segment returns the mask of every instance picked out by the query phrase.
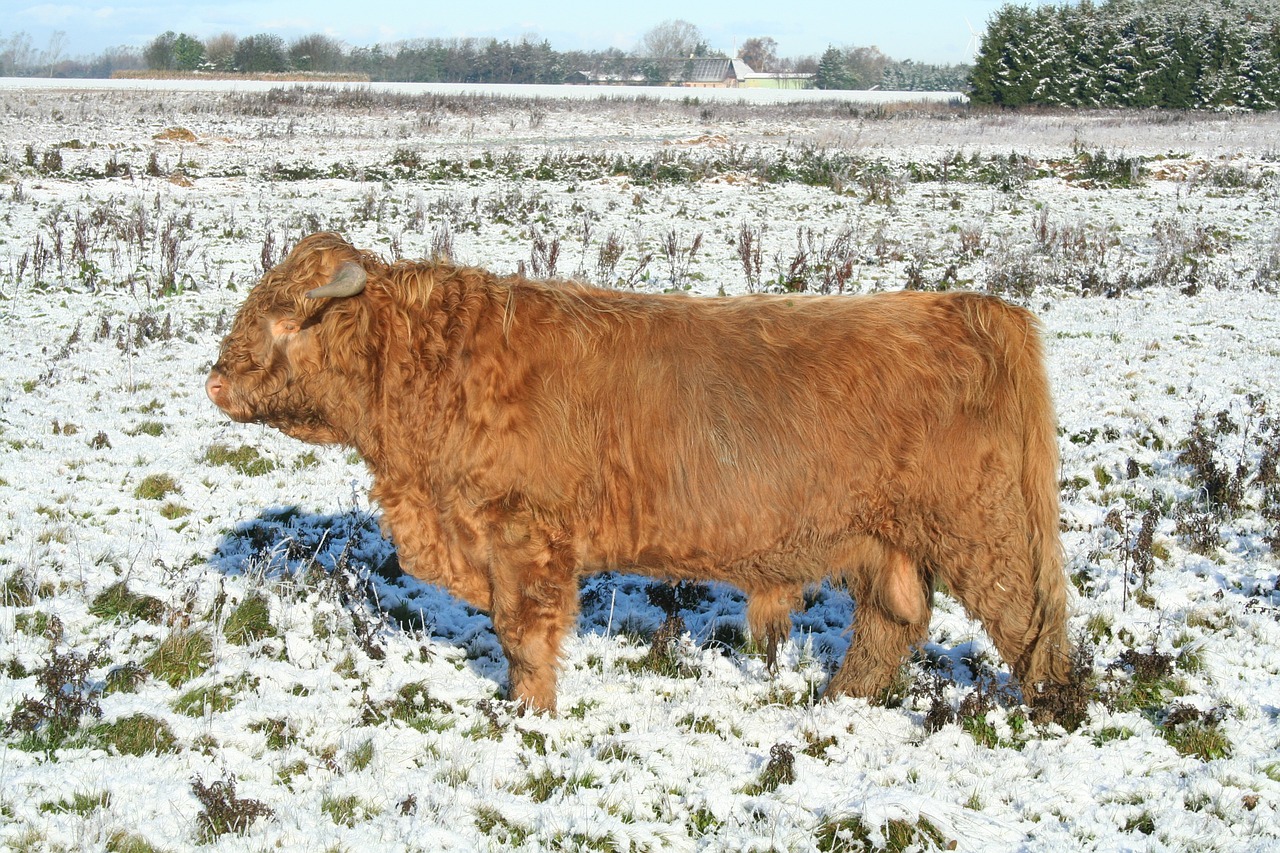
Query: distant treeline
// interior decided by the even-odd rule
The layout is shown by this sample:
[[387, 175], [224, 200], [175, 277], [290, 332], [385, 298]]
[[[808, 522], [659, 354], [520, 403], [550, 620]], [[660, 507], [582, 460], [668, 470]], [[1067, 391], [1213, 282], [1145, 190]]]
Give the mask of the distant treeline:
[[[617, 49], [558, 52], [548, 41], [428, 38], [353, 48], [325, 35], [310, 35], [288, 42], [273, 33], [239, 37], [229, 33], [204, 39], [167, 31], [141, 49], [117, 48], [88, 59], [63, 58], [56, 40], [47, 50], [36, 50], [25, 33], [0, 39], [0, 74], [9, 76], [105, 77], [119, 71], [203, 71], [212, 73], [275, 74], [296, 72], [359, 75], [373, 81], [481, 83], [557, 83], [586, 81], [649, 84], [676, 83], [687, 61], [670, 56], [712, 57], [722, 55], [710, 50], [695, 28], [682, 22], [666, 22], [645, 37], [683, 23], [686, 43], [663, 41], [628, 52]], [[971, 67], [963, 65], [938, 65], [891, 59], [873, 47], [832, 47], [821, 57], [831, 71], [835, 62], [844, 71], [833, 76], [827, 88], [876, 88], [900, 90], [963, 90]], [[755, 71], [817, 75], [818, 57], [778, 58], [773, 38], [745, 39], [739, 53]]]
[[971, 77], [971, 97], [974, 102], [1014, 107], [1032, 104], [1081, 107], [1158, 107], [1180, 109], [1242, 108], [1268, 111], [1280, 105], [1280, 6], [1273, 0], [1110, 0], [1099, 5], [1087, 2], [1036, 7], [1005, 5], [990, 19]]

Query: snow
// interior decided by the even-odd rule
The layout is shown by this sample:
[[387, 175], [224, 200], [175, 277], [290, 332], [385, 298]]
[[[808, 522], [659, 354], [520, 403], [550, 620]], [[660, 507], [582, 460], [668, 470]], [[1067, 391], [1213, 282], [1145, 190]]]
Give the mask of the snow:
[[[865, 115], [831, 103], [774, 106], [698, 101], [519, 99], [387, 93], [345, 104], [333, 90], [99, 88], [2, 80], [0, 277], [0, 581], [21, 575], [36, 592], [0, 602], [0, 719], [8, 722], [52, 658], [46, 617], [61, 620], [58, 654], [100, 652], [89, 674], [97, 691], [127, 663], [143, 664], [173, 632], [205, 629], [214, 643], [210, 668], [176, 687], [150, 676], [132, 692], [94, 693], [100, 711], [51, 754], [8, 731], [0, 748], [0, 845], [22, 849], [811, 850], [841, 829], [884, 846], [893, 827], [913, 827], [917, 849], [935, 844], [921, 822], [960, 850], [1268, 850], [1280, 845], [1280, 600], [1261, 487], [1202, 554], [1176, 526], [1175, 509], [1197, 506], [1200, 485], [1178, 455], [1198, 416], [1227, 411], [1244, 430], [1220, 435], [1219, 460], [1258, 470], [1261, 416], [1250, 419], [1249, 394], [1280, 406], [1280, 317], [1273, 292], [1280, 217], [1275, 115], [973, 114], [920, 105]], [[776, 677], [732, 639], [744, 616], [742, 595], [719, 585], [681, 615], [688, 629], [676, 651], [681, 677], [641, 665], [663, 613], [648, 600], [649, 579], [610, 574], [585, 580], [579, 629], [566, 643], [558, 716], [518, 716], [501, 699], [507, 668], [486, 616], [388, 569], [363, 466], [342, 449], [308, 447], [267, 429], [231, 424], [204, 399], [203, 380], [226, 324], [263, 266], [309, 229], [332, 228], [385, 255], [426, 256], [446, 223], [456, 259], [504, 272], [535, 263], [534, 231], [559, 240], [558, 274], [600, 277], [599, 249], [611, 233], [625, 245], [613, 273], [643, 289], [741, 293], [748, 288], [735, 243], [742, 224], [761, 228], [765, 284], [787, 270], [802, 226], [822, 240], [849, 228], [856, 254], [849, 290], [897, 289], [911, 276], [980, 288], [1021, 263], [1050, 282], [1018, 298], [1041, 316], [1061, 427], [1064, 537], [1073, 586], [1072, 636], [1088, 637], [1099, 688], [1079, 729], [1029, 722], [1013, 697], [984, 714], [989, 739], [954, 722], [926, 728], [934, 672], [953, 711], [987, 680], [1006, 687], [1008, 675], [979, 626], [939, 593], [927, 646], [906, 672], [915, 690], [887, 707], [849, 699], [814, 701], [845, 648], [853, 604], [842, 590], [822, 587], [796, 620]], [[203, 845], [194, 778], [236, 781], [235, 796], [263, 802], [273, 814]], [[724, 160], [701, 181], [656, 181], [554, 165], [597, 154]], [[750, 160], [807, 151], [860, 157], [843, 189], [761, 179]], [[987, 162], [1015, 153], [1039, 169], [1005, 187], [977, 180], [908, 182], [908, 168], [957, 155]], [[1113, 700], [1132, 679], [1125, 653], [1174, 655], [1177, 689], [1140, 708]], [[1177, 704], [1220, 715], [1226, 753], [1181, 754], [1168, 738], [1167, 713]], [[1060, 164], [1096, 151], [1141, 158], [1149, 177], [1133, 189], [1088, 185]], [[125, 755], [96, 729], [139, 713], [165, 721], [177, 747]], [[1121, 553], [1148, 502], [1161, 503], [1154, 571], [1141, 585]], [[255, 594], [267, 599], [274, 634], [237, 646], [222, 631], [236, 604]], [[158, 618], [95, 616], [94, 599], [118, 581], [163, 603]], [[213, 444], [257, 450], [271, 470], [241, 472], [206, 455]], [[796, 779], [755, 793], [777, 743], [791, 747]], [[669, 232], [684, 246], [705, 235], [686, 277], [674, 273], [660, 247]], [[1081, 295], [1074, 275], [1100, 256], [1096, 271], [1118, 296]], [[391, 167], [405, 152], [459, 166], [445, 176]], [[172, 476], [177, 490], [157, 501], [134, 494], [148, 475]], [[872, 165], [891, 174], [891, 204], [870, 202]], [[1175, 274], [1126, 288], [1172, 258]], [[60, 144], [61, 170], [41, 170], [42, 158]], [[100, 805], [74, 808], [74, 798], [107, 795]], [[196, 141], [155, 138], [180, 126]], [[1107, 526], [1118, 508], [1130, 535]], [[546, 158], [551, 176], [524, 174]], [[274, 166], [308, 167], [286, 179]], [[159, 293], [167, 269], [177, 292]], [[111, 158], [129, 170], [106, 178]]]
[[248, 92], [261, 93], [284, 88], [320, 88], [363, 91], [384, 94], [503, 97], [522, 99], [590, 100], [605, 99], [638, 99], [750, 103], [761, 104], [833, 101], [867, 104], [930, 103], [964, 102], [967, 98], [962, 92], [934, 91], [834, 90], [753, 88], [701, 88], [625, 85], [490, 84], [333, 81], [311, 82], [278, 82], [261, 80], [207, 79], [194, 78], [182, 80], [135, 78], [0, 78], [0, 90], [35, 90], [50, 89], [59, 91]]

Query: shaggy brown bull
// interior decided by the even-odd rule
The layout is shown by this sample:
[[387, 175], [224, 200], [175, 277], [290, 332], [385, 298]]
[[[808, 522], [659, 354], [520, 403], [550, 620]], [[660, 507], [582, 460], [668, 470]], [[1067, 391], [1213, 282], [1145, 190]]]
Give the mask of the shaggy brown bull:
[[1068, 674], [1064, 577], [1058, 528], [1056, 428], [1035, 321], [1027, 312], [986, 295], [901, 293], [859, 297], [696, 298], [639, 294], [510, 278], [442, 263], [384, 263], [329, 233], [309, 236], [249, 294], [207, 380], [208, 396], [235, 421], [266, 423], [304, 441], [357, 448], [374, 474], [373, 492], [405, 569], [488, 612], [509, 661], [510, 696], [535, 708], [554, 709], [559, 648], [576, 615], [579, 576], [614, 569], [668, 578], [725, 580], [747, 592], [749, 628], [772, 645], [787, 635], [803, 587], [829, 577], [845, 581], [856, 601], [853, 642], [827, 693], [873, 696], [887, 685], [910, 645], [924, 640], [937, 580], [981, 622], [1023, 686], [1063, 682]]

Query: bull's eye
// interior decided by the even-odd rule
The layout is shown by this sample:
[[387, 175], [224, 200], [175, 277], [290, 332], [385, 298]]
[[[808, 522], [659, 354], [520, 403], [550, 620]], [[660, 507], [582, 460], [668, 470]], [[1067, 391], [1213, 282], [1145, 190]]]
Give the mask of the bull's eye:
[[296, 334], [300, 331], [300, 324], [296, 319], [289, 317], [282, 317], [274, 321], [272, 329], [275, 336], [291, 335]]

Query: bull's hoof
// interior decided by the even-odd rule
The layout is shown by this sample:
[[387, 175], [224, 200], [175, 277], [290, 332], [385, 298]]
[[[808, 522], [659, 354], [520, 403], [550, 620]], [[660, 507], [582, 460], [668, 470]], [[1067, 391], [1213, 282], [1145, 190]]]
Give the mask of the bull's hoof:
[[852, 698], [863, 698], [876, 705], [891, 707], [900, 705], [910, 686], [904, 671], [900, 668], [882, 676], [873, 676], [865, 672], [853, 676], [849, 675], [848, 668], [843, 666], [832, 675], [822, 696], [824, 700], [829, 698], [833, 699], [845, 696]]
[[556, 705], [555, 696], [541, 698], [527, 694], [517, 694], [513, 693], [509, 694], [508, 700], [512, 705], [513, 712], [518, 716], [535, 715], [554, 716], [556, 712]]

